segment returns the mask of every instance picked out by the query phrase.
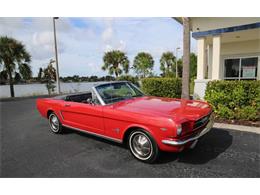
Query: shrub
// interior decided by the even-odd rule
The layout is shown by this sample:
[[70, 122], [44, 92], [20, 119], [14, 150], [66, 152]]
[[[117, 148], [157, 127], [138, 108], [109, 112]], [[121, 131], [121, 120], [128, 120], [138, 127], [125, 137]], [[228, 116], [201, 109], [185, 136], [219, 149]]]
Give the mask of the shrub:
[[140, 85], [138, 81], [138, 79], [139, 78], [128, 75], [123, 75], [119, 77], [115, 80], [122, 81], [129, 81], [133, 83], [134, 84], [139, 87]]
[[[257, 116], [257, 111], [255, 107], [251, 106], [247, 106], [243, 108], [237, 110], [238, 118], [241, 119], [248, 119], [255, 120], [260, 116]], [[258, 115], [260, 114], [259, 112]]]
[[260, 81], [212, 81], [208, 83], [205, 94], [205, 99], [212, 105], [217, 117], [225, 119], [248, 120], [260, 120]]
[[180, 98], [181, 96], [181, 80], [178, 78], [146, 78], [142, 79], [142, 89], [145, 93], [149, 95], [163, 97]]

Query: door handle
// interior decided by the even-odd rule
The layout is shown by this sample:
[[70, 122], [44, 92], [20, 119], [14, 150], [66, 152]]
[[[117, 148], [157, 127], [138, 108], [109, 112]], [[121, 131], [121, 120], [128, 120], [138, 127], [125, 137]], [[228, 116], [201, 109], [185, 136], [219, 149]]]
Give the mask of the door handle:
[[68, 104], [63, 105], [66, 107], [70, 107], [72, 105]]

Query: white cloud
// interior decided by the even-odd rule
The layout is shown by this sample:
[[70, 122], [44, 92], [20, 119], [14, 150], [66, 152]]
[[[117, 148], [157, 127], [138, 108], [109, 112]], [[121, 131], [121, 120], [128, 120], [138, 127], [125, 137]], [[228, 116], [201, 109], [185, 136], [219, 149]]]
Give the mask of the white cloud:
[[105, 52], [107, 52], [113, 50], [113, 47], [111, 45], [107, 44], [106, 46], [105, 44]]
[[113, 35], [113, 31], [112, 27], [107, 27], [109, 28], [106, 28], [102, 34], [102, 39], [105, 43], [110, 42], [112, 41]]
[[126, 43], [122, 40], [120, 40], [120, 41], [114, 44], [115, 45], [106, 44], [105, 47], [104, 51], [107, 52], [113, 50], [117, 50], [126, 51]]
[[[115, 49], [125, 51], [129, 57], [131, 62], [136, 54], [141, 51], [146, 51], [152, 53], [158, 67], [154, 68], [159, 71], [158, 60], [162, 52], [169, 50], [173, 51], [181, 42], [182, 33], [180, 25], [175, 22], [171, 19], [159, 18], [75, 18], [81, 22], [77, 25], [71, 18], [61, 18], [56, 21], [58, 47], [61, 77], [75, 74], [82, 75], [97, 75], [101, 76], [107, 74], [101, 70], [103, 53]], [[31, 53], [32, 57], [31, 66], [35, 76], [37, 74], [39, 67], [47, 64], [51, 58], [54, 58], [53, 22], [52, 18], [0, 18], [0, 36], [5, 35], [11, 36], [24, 43], [27, 50]]]
[[126, 49], [126, 42], [118, 38], [117, 33], [115, 33], [114, 26], [115, 19], [113, 18], [104, 18], [104, 23], [106, 27], [102, 34], [102, 40], [104, 44], [104, 50], [105, 52], [113, 50], [118, 50], [125, 51]]
[[122, 40], [120, 40], [118, 44], [118, 45], [117, 49], [120, 50], [125, 51], [126, 49], [126, 42], [125, 42]]
[[48, 58], [53, 55], [54, 50], [53, 39], [53, 33], [49, 32], [51, 31], [46, 31], [44, 32], [37, 32], [33, 33], [32, 38], [32, 44], [30, 45], [30, 49], [34, 58], [37, 59], [43, 59]]
[[34, 45], [38, 45], [53, 44], [53, 32], [47, 31], [43, 32], [37, 32], [33, 34], [33, 39], [32, 37], [33, 43]]
[[105, 46], [105, 49], [103, 50], [108, 51], [114, 49], [114, 44], [116, 40], [116, 36], [114, 32], [113, 25], [113, 19], [109, 18], [105, 18], [103, 19], [105, 27], [105, 28], [103, 32], [102, 33], [102, 40]]

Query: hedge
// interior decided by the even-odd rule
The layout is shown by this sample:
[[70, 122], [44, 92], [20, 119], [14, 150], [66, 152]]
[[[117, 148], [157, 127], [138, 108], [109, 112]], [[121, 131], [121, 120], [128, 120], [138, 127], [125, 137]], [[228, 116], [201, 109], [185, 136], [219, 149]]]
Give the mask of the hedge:
[[180, 98], [181, 96], [181, 79], [177, 78], [144, 78], [146, 79], [142, 79], [142, 89], [147, 95], [163, 97]]
[[225, 81], [212, 81], [208, 83], [205, 94], [205, 99], [212, 105], [217, 117], [223, 119], [247, 120], [255, 121], [260, 120], [260, 81]]

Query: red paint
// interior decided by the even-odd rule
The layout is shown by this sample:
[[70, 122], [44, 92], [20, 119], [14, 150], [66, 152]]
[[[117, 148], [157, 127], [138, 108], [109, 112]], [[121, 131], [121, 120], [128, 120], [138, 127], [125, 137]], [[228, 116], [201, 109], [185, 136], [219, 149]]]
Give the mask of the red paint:
[[[206, 103], [201, 101], [186, 100], [145, 96], [123, 101], [109, 105], [92, 105], [84, 103], [71, 102], [49, 98], [37, 99], [37, 108], [43, 117], [47, 117], [47, 112], [50, 110], [54, 111], [63, 125], [65, 125], [95, 133], [123, 141], [124, 136], [127, 130], [138, 127], [143, 129], [150, 133], [157, 143], [161, 150], [177, 152], [191, 145], [191, 142], [183, 146], [173, 146], [162, 144], [162, 139], [170, 139], [174, 140], [183, 139], [193, 135], [195, 132], [199, 132], [202, 128], [193, 131], [193, 125], [195, 121], [204, 116], [209, 114], [212, 110], [210, 106]], [[177, 136], [176, 131], [176, 126], [182, 123], [183, 125], [183, 133], [181, 136]], [[161, 128], [167, 129], [164, 132]]]

